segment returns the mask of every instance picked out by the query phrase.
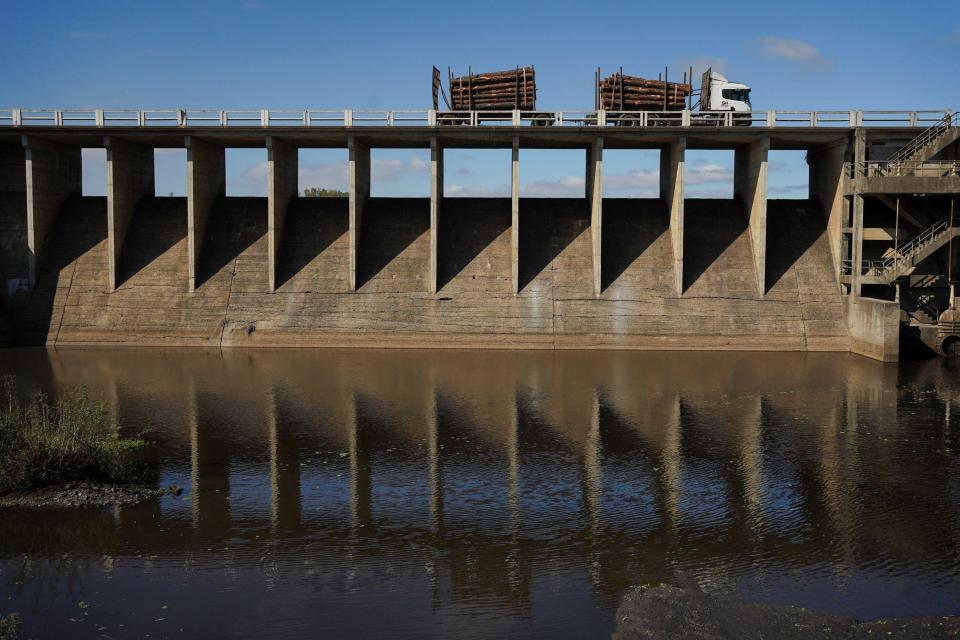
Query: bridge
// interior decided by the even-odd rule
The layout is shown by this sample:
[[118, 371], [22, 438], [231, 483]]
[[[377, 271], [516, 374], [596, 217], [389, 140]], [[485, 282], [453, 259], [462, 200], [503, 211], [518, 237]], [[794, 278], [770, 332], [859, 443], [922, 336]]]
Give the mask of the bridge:
[[[465, 112], [364, 110], [0, 109], [0, 212], [7, 340], [61, 345], [130, 344], [249, 346], [489, 346], [525, 348], [662, 348], [850, 350], [883, 360], [897, 359], [901, 320], [931, 327], [953, 304], [953, 199], [960, 191], [957, 117], [950, 111], [768, 111], [747, 113], [562, 111]], [[444, 195], [444, 150], [454, 148], [511, 149], [511, 197], [495, 199], [460, 199]], [[583, 198], [520, 198], [521, 149], [583, 149], [585, 158]], [[430, 197], [421, 199], [372, 198], [371, 150], [378, 148], [429, 148]], [[660, 152], [660, 197], [653, 199], [603, 198], [603, 155], [608, 149], [648, 149]], [[322, 202], [296, 196], [299, 148], [340, 148], [348, 150], [349, 197]], [[734, 150], [734, 200], [691, 199], [685, 195], [685, 152], [698, 149]], [[225, 148], [266, 148], [270, 185], [265, 200], [225, 196]], [[810, 176], [807, 200], [775, 200], [768, 197], [768, 154], [777, 150], [806, 150]], [[153, 150], [172, 147], [187, 150], [187, 198], [155, 198]], [[80, 196], [81, 148], [107, 150], [107, 197]]]

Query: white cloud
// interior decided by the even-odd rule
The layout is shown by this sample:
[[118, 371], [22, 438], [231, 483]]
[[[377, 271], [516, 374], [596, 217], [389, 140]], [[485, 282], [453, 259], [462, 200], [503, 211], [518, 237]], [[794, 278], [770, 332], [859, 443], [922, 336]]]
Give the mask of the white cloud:
[[584, 197], [585, 193], [585, 180], [583, 176], [566, 176], [556, 180], [536, 180], [525, 183], [521, 181], [521, 195], [525, 197]]
[[634, 192], [641, 197], [656, 197], [659, 192], [659, 172], [651, 169], [633, 169], [626, 173], [614, 174], [606, 174], [602, 177], [604, 195], [614, 195], [628, 191]]
[[822, 64], [824, 60], [820, 52], [811, 44], [803, 40], [782, 38], [774, 36], [768, 36], [758, 39], [764, 55], [777, 58], [781, 58], [793, 62], [811, 65]]
[[688, 167], [685, 173], [685, 183], [691, 186], [728, 182], [732, 184], [733, 178], [733, 171], [730, 167], [712, 163], [705, 163]]
[[373, 180], [384, 181], [396, 181], [409, 174], [416, 174], [427, 173], [428, 169], [428, 163], [423, 159], [419, 157], [413, 157], [405, 159], [400, 159], [394, 158], [390, 159], [378, 158], [373, 158], [371, 162], [371, 176]]
[[346, 191], [348, 187], [347, 162], [332, 162], [330, 163], [304, 163], [300, 165], [298, 173], [299, 183], [303, 188], [321, 188]]
[[444, 185], [444, 197], [510, 197], [510, 189], [509, 185], [502, 185], [495, 187], [473, 186], [466, 186], [457, 184]]

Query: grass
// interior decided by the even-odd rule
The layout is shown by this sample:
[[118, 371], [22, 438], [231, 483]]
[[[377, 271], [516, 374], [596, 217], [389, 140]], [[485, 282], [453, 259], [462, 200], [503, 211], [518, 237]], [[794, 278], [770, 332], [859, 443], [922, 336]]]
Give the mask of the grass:
[[14, 376], [5, 376], [0, 381], [0, 495], [16, 491], [53, 486], [75, 481], [90, 481], [116, 483], [130, 482], [138, 478], [139, 466], [134, 463], [135, 454], [147, 445], [143, 439], [119, 437], [105, 402], [90, 399], [84, 387], [70, 389], [54, 402], [42, 393], [35, 393], [26, 401], [20, 401]]
[[20, 619], [18, 614], [14, 613], [6, 616], [0, 616], [0, 640], [16, 640], [19, 636]]

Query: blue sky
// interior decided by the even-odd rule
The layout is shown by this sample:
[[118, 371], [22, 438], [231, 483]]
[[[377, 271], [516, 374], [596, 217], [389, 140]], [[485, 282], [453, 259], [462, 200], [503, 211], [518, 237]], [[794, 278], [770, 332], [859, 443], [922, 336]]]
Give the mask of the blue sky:
[[[917, 13], [901, 1], [874, 0], [867, 11], [855, 2], [764, 3], [708, 2], [611, 4], [558, 2], [546, 4], [487, 1], [480, 5], [440, 3], [346, 3], [257, 1], [131, 2], [72, 2], [26, 3], [6, 8], [0, 26], [0, 53], [6, 63], [0, 90], [0, 107], [377, 108], [428, 108], [430, 66], [492, 70], [534, 63], [537, 70], [539, 108], [584, 109], [593, 106], [593, 70], [622, 68], [632, 74], [654, 76], [668, 64], [673, 75], [692, 65], [698, 70], [710, 65], [751, 86], [755, 109], [959, 109], [960, 14], [954, 1], [927, 1]], [[447, 152], [447, 194], [505, 195], [509, 156], [502, 151], [451, 151]], [[574, 195], [582, 188], [583, 152], [542, 152], [522, 151], [521, 178], [523, 195]], [[425, 195], [427, 191], [426, 152], [376, 151], [373, 190], [376, 195]], [[653, 195], [658, 163], [650, 153], [607, 153], [605, 168], [606, 196]], [[688, 196], [730, 195], [732, 153], [689, 152]], [[236, 150], [228, 156], [229, 189], [236, 195], [265, 194], [264, 150]], [[332, 150], [301, 153], [301, 186], [343, 187], [345, 152]], [[802, 152], [771, 154], [771, 189], [774, 196], [801, 196], [807, 182]], [[184, 155], [181, 151], [158, 152], [158, 193], [184, 193]], [[85, 192], [103, 193], [103, 151], [86, 152]]]

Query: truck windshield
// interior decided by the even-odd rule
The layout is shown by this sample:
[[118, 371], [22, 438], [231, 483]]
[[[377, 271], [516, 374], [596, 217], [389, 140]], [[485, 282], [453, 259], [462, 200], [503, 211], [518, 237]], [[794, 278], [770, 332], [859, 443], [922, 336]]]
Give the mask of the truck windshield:
[[728, 100], [740, 101], [749, 104], [749, 97], [750, 89], [722, 89], [722, 98]]

